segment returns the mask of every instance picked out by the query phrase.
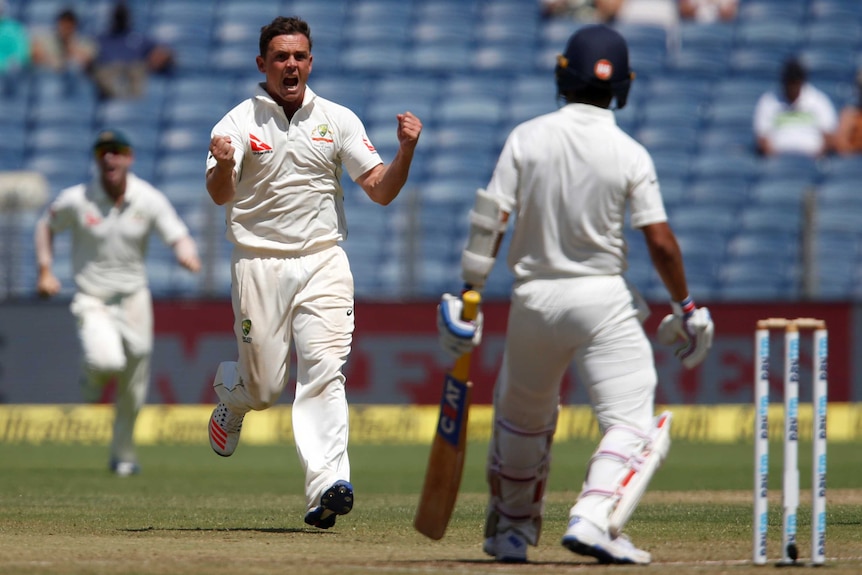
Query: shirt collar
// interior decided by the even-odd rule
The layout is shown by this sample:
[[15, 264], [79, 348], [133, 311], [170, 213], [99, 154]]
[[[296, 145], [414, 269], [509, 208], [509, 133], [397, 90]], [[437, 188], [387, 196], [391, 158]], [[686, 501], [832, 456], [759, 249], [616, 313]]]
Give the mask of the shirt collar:
[[[114, 205], [115, 201], [111, 198], [103, 187], [98, 173], [91, 181], [85, 192], [86, 196], [98, 204]], [[126, 178], [126, 186], [121, 203], [125, 205], [130, 203], [135, 197], [136, 193], [131, 181], [136, 177], [129, 171]]]
[[588, 116], [600, 120], [609, 121], [613, 123], [616, 123], [614, 112], [613, 110], [600, 107], [588, 104], [578, 103], [570, 103], [565, 105], [562, 109], [565, 113], [569, 113]]
[[[265, 89], [265, 83], [263, 82], [257, 84], [254, 95], [255, 98], [267, 103], [268, 104], [276, 107], [281, 108], [269, 94]], [[316, 93], [312, 90], [308, 84], [306, 84], [304, 96], [300, 110], [304, 108], [309, 104], [317, 97]]]

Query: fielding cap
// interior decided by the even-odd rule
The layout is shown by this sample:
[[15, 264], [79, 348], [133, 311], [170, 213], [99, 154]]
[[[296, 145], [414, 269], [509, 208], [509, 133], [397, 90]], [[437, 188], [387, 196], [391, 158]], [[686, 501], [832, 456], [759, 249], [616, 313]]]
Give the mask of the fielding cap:
[[609, 89], [616, 99], [618, 110], [625, 106], [633, 75], [629, 67], [628, 48], [625, 39], [615, 30], [604, 24], [584, 26], [571, 35], [566, 45], [565, 52], [557, 57], [555, 75], [559, 94], [589, 86]]
[[113, 146], [131, 148], [131, 143], [124, 133], [118, 130], [112, 129], [107, 129], [100, 132], [96, 138], [93, 145], [94, 150], [104, 146]]

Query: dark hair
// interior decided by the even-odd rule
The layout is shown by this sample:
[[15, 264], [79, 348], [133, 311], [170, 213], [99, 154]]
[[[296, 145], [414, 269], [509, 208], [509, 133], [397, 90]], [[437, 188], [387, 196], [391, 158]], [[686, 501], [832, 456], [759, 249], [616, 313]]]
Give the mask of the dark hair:
[[57, 21], [69, 21], [77, 24], [78, 20], [77, 16], [73, 9], [69, 8], [65, 8], [59, 12], [56, 18]]
[[129, 7], [123, 0], [115, 4], [111, 17], [110, 33], [113, 35], [121, 35], [131, 31], [131, 12]]
[[259, 45], [260, 56], [265, 58], [269, 44], [273, 38], [282, 35], [286, 35], [301, 34], [307, 37], [309, 44], [309, 51], [312, 46], [312, 39], [309, 24], [298, 17], [276, 17], [271, 23], [262, 27], [260, 36]]
[[792, 58], [785, 62], [782, 69], [781, 78], [783, 83], [799, 82], [800, 83], [805, 82], [806, 78], [806, 71], [801, 62], [798, 59]]

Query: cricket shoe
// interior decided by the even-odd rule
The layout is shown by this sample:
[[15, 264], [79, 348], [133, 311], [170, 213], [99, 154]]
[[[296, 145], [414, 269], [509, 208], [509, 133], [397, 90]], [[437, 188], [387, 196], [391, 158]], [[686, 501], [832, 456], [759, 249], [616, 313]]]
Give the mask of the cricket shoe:
[[323, 529], [328, 529], [334, 526], [337, 516], [349, 513], [352, 509], [354, 501], [353, 487], [348, 481], [342, 480], [338, 480], [321, 495], [321, 504], [309, 511], [305, 516], [304, 521], [309, 525]]
[[622, 534], [613, 538], [608, 532], [602, 530], [590, 521], [581, 517], [575, 516], [570, 519], [567, 530], [562, 539], [562, 545], [575, 553], [596, 558], [601, 564], [649, 564], [652, 556], [646, 551], [636, 548], [626, 536]]
[[209, 424], [209, 438], [212, 449], [219, 455], [225, 457], [232, 455], [236, 448], [239, 440], [244, 414], [238, 415], [233, 412], [223, 403], [219, 403], [213, 412]]
[[139, 464], [135, 462], [125, 461], [120, 461], [113, 458], [110, 462], [109, 467], [112, 473], [119, 477], [126, 477], [139, 474], [141, 470]]
[[488, 555], [495, 558], [496, 562], [511, 563], [523, 563], [527, 562], [527, 541], [521, 534], [514, 530], [508, 530], [485, 539], [483, 546], [483, 552]]

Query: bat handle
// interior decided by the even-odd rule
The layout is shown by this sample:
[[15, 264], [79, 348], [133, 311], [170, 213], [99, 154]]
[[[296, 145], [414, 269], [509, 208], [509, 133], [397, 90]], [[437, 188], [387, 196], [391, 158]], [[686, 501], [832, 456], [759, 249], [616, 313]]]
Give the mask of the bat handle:
[[461, 319], [465, 321], [471, 321], [477, 318], [478, 312], [478, 308], [481, 301], [481, 296], [479, 292], [474, 290], [468, 290], [462, 294], [462, 301], [463, 305]]

